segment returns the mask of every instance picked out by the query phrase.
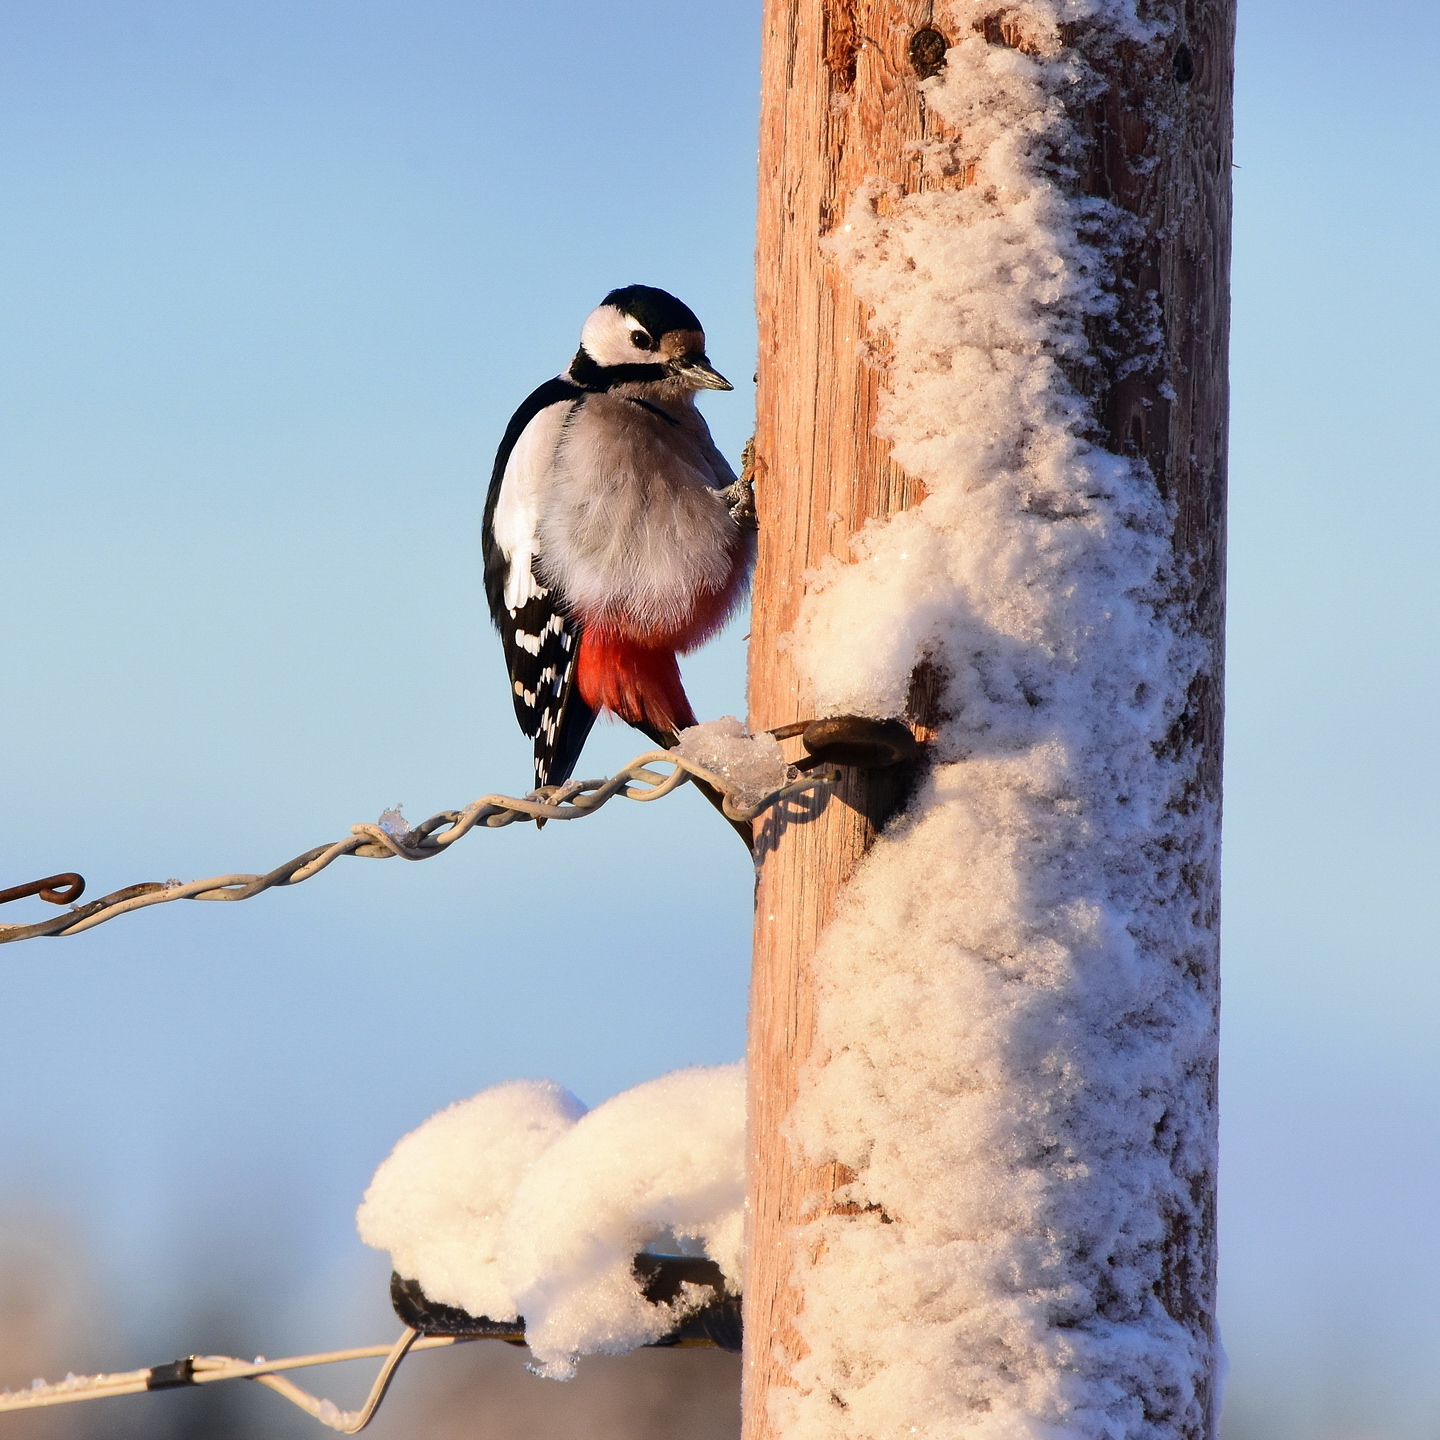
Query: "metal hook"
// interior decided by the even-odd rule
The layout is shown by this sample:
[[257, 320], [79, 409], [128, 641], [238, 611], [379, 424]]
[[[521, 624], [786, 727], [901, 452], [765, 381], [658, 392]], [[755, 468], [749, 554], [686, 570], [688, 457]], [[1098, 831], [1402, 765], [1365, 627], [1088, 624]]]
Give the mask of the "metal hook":
[[78, 900], [85, 888], [85, 880], [78, 873], [68, 872], [50, 876], [22, 885], [0, 891], [0, 905], [31, 896], [38, 895], [42, 900], [55, 905], [66, 905]]
[[810, 758], [798, 762], [794, 768], [804, 772], [824, 763], [863, 768], [884, 768], [918, 759], [921, 752], [913, 734], [902, 722], [892, 719], [879, 720], [857, 716], [836, 716], [782, 726], [768, 732], [778, 740], [800, 736]]

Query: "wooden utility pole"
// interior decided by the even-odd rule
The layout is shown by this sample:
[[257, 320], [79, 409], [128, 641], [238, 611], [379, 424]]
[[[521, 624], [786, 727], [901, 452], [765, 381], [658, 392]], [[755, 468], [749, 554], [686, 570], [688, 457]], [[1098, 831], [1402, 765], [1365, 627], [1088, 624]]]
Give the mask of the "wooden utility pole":
[[[918, 88], [960, 37], [953, 12], [995, 46], [1018, 43], [1001, 6], [944, 8], [925, 0], [764, 0], [757, 291], [761, 335], [755, 477], [761, 530], [750, 657], [750, 725], [769, 728], [811, 717], [814, 708], [781, 641], [794, 624], [806, 573], [830, 555], [849, 562], [848, 540], [869, 520], [907, 508], [924, 498], [873, 433], [883, 375], [860, 357], [867, 315], [820, 243], [842, 220], [858, 186], [875, 179], [903, 194], [970, 183], [966, 171], [932, 165], [922, 144], [943, 133]], [[1090, 140], [1078, 191], [1113, 200], [1140, 221], [1120, 258], [1122, 324], [1137, 334], [1158, 317], [1165, 363], [1127, 370], [1124, 353], [1104, 360], [1081, 382], [1095, 407], [1101, 447], [1145, 459], [1173, 510], [1177, 597], [1212, 656], [1173, 735], [1173, 751], [1189, 768], [1193, 803], [1218, 807], [1221, 721], [1220, 665], [1227, 388], [1232, 0], [1180, 0], [1174, 29], [1157, 44], [1122, 44], [1094, 60], [1105, 86], [1070, 118]], [[879, 830], [904, 805], [905, 781], [889, 772], [856, 772], [801, 823], [771, 820], [761, 831], [750, 1029], [750, 1245], [745, 1297], [746, 1440], [780, 1440], [769, 1401], [788, 1381], [783, 1358], [805, 1351], [792, 1322], [804, 1305], [807, 1260], [802, 1231], [815, 1216], [846, 1212], [826, 1197], [849, 1178], [840, 1166], [808, 1167], [798, 1161], [782, 1130], [814, 1032], [812, 956], [838, 897]], [[1181, 1323], [1209, 1331], [1213, 1321], [1213, 1220], [1199, 1239], [1210, 1261], [1195, 1274], [1177, 1258], [1194, 1252], [1195, 1230], [1175, 1235], [1164, 1303]], [[921, 736], [934, 721], [933, 677], [919, 673], [909, 718]], [[1214, 895], [1213, 854], [1193, 877], [1196, 895]], [[1218, 950], [1197, 989], [1214, 997]]]

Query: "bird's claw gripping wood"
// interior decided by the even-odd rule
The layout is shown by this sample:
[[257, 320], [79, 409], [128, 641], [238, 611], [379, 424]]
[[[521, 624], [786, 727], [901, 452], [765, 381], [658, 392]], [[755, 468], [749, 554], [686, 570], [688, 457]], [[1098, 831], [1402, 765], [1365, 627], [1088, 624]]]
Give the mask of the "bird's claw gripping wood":
[[756, 467], [755, 438], [753, 434], [747, 441], [742, 452], [740, 477], [721, 492], [731, 516], [744, 530], [758, 532], [758, 516], [754, 486]]
[[743, 528], [752, 531], [758, 530], [758, 518], [752, 479], [748, 473], [720, 492], [732, 519]]

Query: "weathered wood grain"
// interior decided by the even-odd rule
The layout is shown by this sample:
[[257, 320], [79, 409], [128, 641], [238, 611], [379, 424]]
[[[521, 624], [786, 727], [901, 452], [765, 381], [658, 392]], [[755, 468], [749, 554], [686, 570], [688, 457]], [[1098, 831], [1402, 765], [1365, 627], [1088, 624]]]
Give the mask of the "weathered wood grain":
[[[880, 375], [860, 357], [866, 314], [820, 247], [860, 185], [877, 178], [906, 192], [968, 183], [969, 175], [920, 158], [919, 143], [939, 131], [917, 88], [948, 36], [931, 0], [766, 0], [764, 15], [757, 290], [761, 342], [755, 467], [760, 536], [750, 657], [750, 724], [769, 728], [811, 716], [812, 707], [780, 642], [793, 625], [806, 571], [830, 554], [849, 560], [848, 538], [866, 522], [919, 502], [922, 489], [894, 465], [873, 433]], [[1082, 188], [1115, 200], [1143, 222], [1119, 260], [1123, 295], [1117, 361], [1086, 378], [1105, 448], [1144, 456], [1176, 508], [1177, 593], [1213, 658], [1171, 740], [1193, 769], [1192, 803], [1218, 806], [1220, 774], [1233, 0], [1182, 0], [1176, 30], [1162, 46], [1120, 48], [1097, 60], [1108, 90], [1076, 117], [1090, 141]], [[745, 1297], [745, 1436], [772, 1440], [766, 1397], [785, 1381], [783, 1359], [803, 1346], [791, 1323], [803, 1299], [805, 1247], [793, 1244], [810, 1215], [843, 1212], [823, 1199], [847, 1178], [839, 1168], [798, 1166], [779, 1132], [813, 1036], [811, 957], [840, 892], [878, 831], [905, 801], [906, 777], [851, 774], [828, 804], [810, 803], [761, 829], [750, 1023], [750, 1252]], [[1209, 1334], [1214, 1322], [1213, 1185], [1187, 1216], [1171, 1218], [1173, 1256], [1162, 1298], [1178, 1319]], [[1189, 857], [1190, 883], [1218, 938], [1218, 855], [1209, 851]], [[1200, 990], [1218, 1005], [1218, 942], [1209, 955], [1185, 958]], [[1159, 326], [1160, 363], [1116, 378], [1127, 342], [1133, 354]], [[921, 729], [933, 721], [934, 678], [920, 673], [912, 694], [913, 719]], [[1016, 41], [999, 5], [975, 26], [996, 45]], [[1204, 1266], [1191, 1265], [1198, 1222]]]

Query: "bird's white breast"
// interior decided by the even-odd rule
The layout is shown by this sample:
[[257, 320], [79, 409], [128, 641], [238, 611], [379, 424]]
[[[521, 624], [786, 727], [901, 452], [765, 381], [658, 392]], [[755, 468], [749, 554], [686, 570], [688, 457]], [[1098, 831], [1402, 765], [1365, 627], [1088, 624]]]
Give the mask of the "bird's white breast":
[[587, 396], [569, 417], [537, 493], [535, 532], [541, 576], [563, 589], [572, 612], [590, 622], [602, 619], [632, 631], [660, 631], [685, 624], [699, 596], [720, 590], [729, 578], [739, 531], [715, 487], [732, 482], [733, 472], [714, 446], [702, 415], [687, 401], [665, 406], [678, 423], [672, 423], [615, 392]]
[[548, 406], [533, 417], [524, 428], [508, 458], [492, 522], [493, 537], [507, 561], [504, 603], [512, 614], [533, 597], [546, 593], [531, 569], [537, 550], [536, 534], [545, 479], [552, 466], [566, 420], [574, 404], [568, 401]]

